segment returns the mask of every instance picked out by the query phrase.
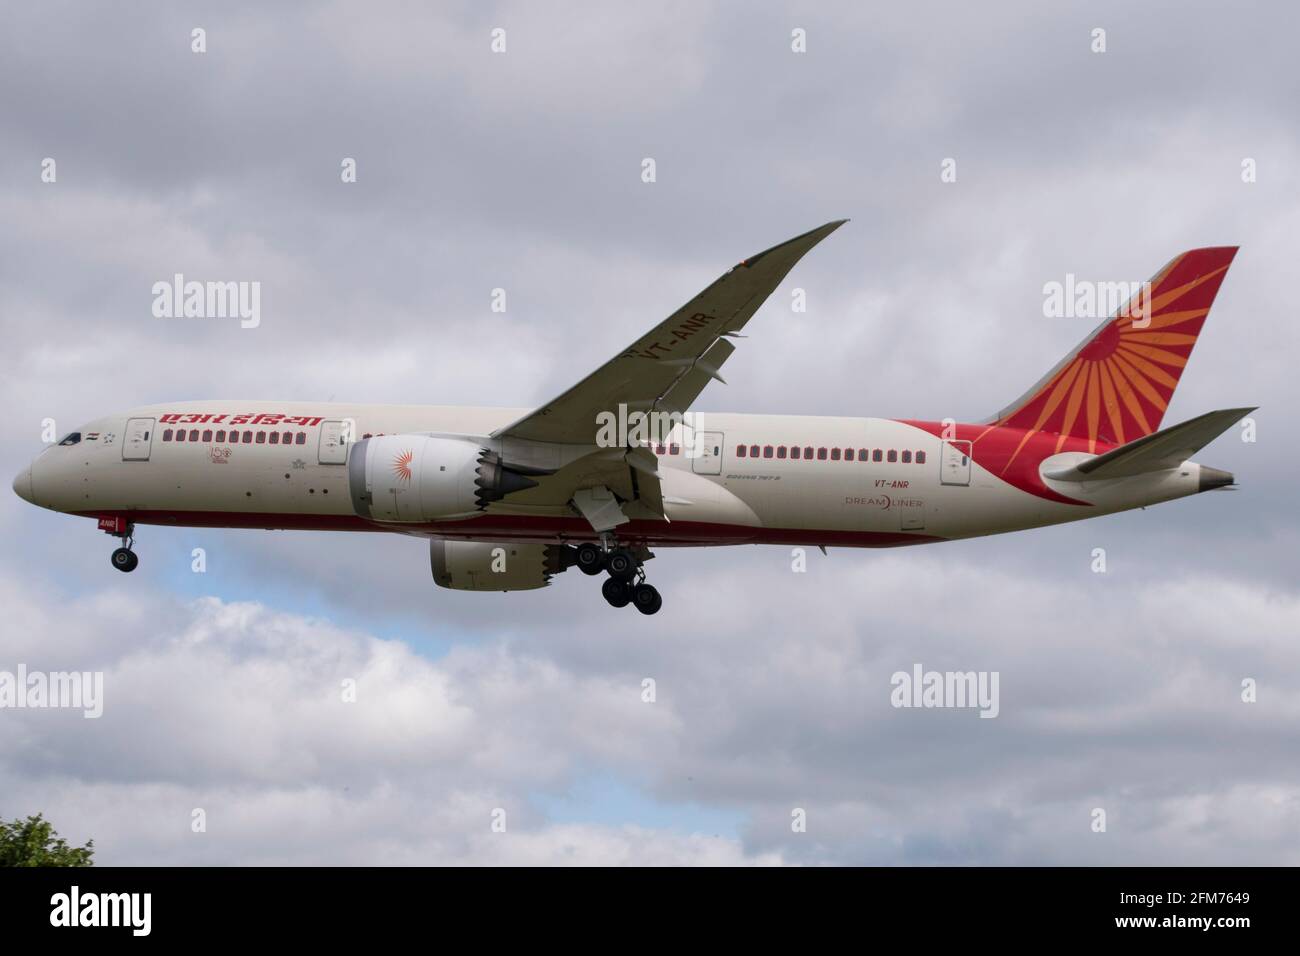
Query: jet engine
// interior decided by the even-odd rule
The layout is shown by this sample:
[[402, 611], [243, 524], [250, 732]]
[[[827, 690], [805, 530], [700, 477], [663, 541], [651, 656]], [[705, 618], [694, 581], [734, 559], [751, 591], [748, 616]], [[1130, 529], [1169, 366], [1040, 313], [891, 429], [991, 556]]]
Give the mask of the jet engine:
[[355, 444], [350, 450], [348, 466], [350, 496], [357, 515], [378, 521], [415, 523], [471, 517], [508, 493], [536, 486], [536, 482], [504, 465], [496, 454], [469, 440], [401, 434], [370, 437]]
[[559, 573], [569, 565], [572, 549], [562, 545], [531, 543], [517, 544], [433, 539], [430, 543], [431, 568], [435, 583], [444, 588], [475, 591], [506, 591], [536, 589], [547, 586], [552, 575]]

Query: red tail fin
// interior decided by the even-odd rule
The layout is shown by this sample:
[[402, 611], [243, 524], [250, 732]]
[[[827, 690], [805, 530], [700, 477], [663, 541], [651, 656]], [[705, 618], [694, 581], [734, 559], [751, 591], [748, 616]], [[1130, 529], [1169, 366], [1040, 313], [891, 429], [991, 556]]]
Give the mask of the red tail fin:
[[1023, 397], [998, 415], [993, 424], [1057, 433], [1090, 441], [1090, 449], [1098, 441], [1121, 445], [1157, 430], [1218, 290], [1237, 250], [1235, 246], [1192, 250], [1175, 258], [1150, 281], [1150, 296], [1139, 295], [1107, 321]]

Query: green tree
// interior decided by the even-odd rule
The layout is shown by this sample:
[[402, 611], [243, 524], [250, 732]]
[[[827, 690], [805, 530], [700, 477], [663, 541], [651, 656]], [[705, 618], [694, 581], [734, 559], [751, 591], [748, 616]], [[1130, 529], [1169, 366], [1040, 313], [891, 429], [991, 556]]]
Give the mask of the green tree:
[[25, 820], [16, 819], [11, 822], [0, 821], [0, 867], [88, 867], [93, 865], [93, 839], [81, 848], [71, 846], [54, 831], [52, 824], [44, 820], [40, 813]]

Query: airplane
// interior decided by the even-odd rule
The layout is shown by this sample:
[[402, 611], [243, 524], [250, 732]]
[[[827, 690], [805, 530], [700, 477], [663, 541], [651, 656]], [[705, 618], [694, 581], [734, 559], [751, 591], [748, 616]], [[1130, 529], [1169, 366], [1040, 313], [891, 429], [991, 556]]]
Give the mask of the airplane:
[[1135, 299], [1101, 324], [1037, 383], [997, 414], [979, 422], [690, 412], [692, 406], [735, 349], [749, 320], [804, 255], [846, 221], [838, 219], [741, 261], [676, 312], [568, 390], [537, 408], [364, 405], [245, 400], [173, 402], [131, 409], [86, 423], [43, 451], [13, 482], [18, 496], [45, 509], [97, 519], [99, 529], [122, 540], [110, 561], [121, 572], [136, 569], [136, 525], [393, 532], [429, 538], [432, 579], [441, 587], [477, 592], [539, 589], [568, 568], [605, 577], [601, 591], [608, 604], [655, 614], [664, 601], [643, 570], [655, 548], [757, 544], [815, 547], [896, 547], [968, 538], [1075, 521], [1234, 486], [1233, 475], [1189, 458], [1255, 408], [1220, 409], [1161, 430], [1162, 419], [1237, 247], [1196, 248], [1170, 260]]

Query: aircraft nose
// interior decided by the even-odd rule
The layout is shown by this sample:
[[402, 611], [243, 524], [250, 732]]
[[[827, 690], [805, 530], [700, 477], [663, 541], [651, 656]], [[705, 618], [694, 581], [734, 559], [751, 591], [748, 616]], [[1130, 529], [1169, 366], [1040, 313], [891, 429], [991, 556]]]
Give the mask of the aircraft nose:
[[13, 481], [13, 489], [18, 496], [30, 503], [35, 503], [34, 496], [32, 473], [30, 464], [20, 472]]

